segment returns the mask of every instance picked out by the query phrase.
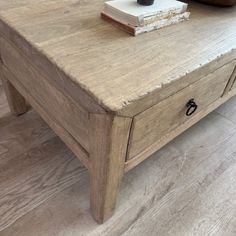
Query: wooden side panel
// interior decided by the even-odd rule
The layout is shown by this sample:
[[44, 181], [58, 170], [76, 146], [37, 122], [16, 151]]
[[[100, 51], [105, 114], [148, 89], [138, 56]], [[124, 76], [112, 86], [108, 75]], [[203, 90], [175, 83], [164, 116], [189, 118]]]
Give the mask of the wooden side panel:
[[222, 96], [226, 86], [234, 67], [234, 63], [231, 63], [224, 66], [217, 70], [213, 73], [198, 81], [186, 88], [180, 91], [176, 94], [168, 98], [144, 112], [134, 118], [133, 126], [132, 131], [129, 148], [128, 159], [130, 159], [134, 157], [147, 148], [151, 145], [159, 140], [169, 132], [173, 130], [185, 122], [190, 119], [190, 118], [185, 115], [186, 111], [186, 105], [189, 100], [193, 98], [198, 105], [198, 109], [196, 113], [207, 108], [207, 106]]
[[47, 78], [34, 67], [27, 58], [22, 55], [17, 49], [1, 37], [0, 46], [1, 56], [3, 63], [15, 76], [37, 102], [42, 106], [44, 110], [67, 130], [82, 146], [85, 150], [89, 150], [88, 141], [88, 112], [82, 107], [56, 88], [53, 84], [51, 78]]
[[9, 80], [21, 94], [25, 97], [27, 101], [29, 101], [32, 106], [40, 115], [52, 129], [65, 143], [74, 153], [78, 158], [85, 166], [85, 167], [89, 168], [88, 154], [74, 138], [75, 137], [72, 137], [70, 133], [65, 130], [63, 126], [54, 118], [52, 117], [50, 112], [46, 112], [44, 109], [21, 83], [3, 64], [0, 68], [2, 70], [2, 74], [5, 79]]
[[[197, 80], [236, 58], [235, 42], [236, 38], [235, 24], [236, 26], [235, 10], [231, 8], [217, 10], [207, 6], [191, 3], [192, 16], [190, 21], [175, 26], [175, 31], [172, 27], [140, 37], [133, 38], [105, 23], [99, 17], [103, 1], [98, 0], [90, 1], [82, 1], [78, 4], [74, 4], [74, 0], [68, 1], [44, 1], [28, 0], [28, 4], [17, 4], [13, 1], [4, 4], [2, 0], [0, 6], [10, 10], [1, 10], [0, 29], [0, 34], [10, 41], [25, 53], [40, 70], [46, 71], [48, 76], [53, 78], [58, 75], [56, 82], [62, 84], [71, 82], [75, 87], [72, 93], [72, 85], [67, 91], [74, 94], [73, 99], [78, 94], [80, 104], [86, 103], [86, 109], [94, 105], [91, 112], [95, 113], [94, 109], [100, 109], [98, 104], [108, 111], [112, 111], [121, 116], [133, 116], [142, 112]], [[86, 102], [90, 96], [90, 103]]]

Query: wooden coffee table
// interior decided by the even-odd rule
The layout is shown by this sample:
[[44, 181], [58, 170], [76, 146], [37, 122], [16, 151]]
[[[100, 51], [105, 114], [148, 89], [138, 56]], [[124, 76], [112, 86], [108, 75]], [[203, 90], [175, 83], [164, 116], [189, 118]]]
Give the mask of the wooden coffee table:
[[88, 169], [91, 177], [91, 207], [92, 213], [97, 222], [102, 223], [113, 214], [119, 186], [123, 175], [210, 112], [236, 94], [236, 8], [221, 9], [190, 2], [191, 20], [168, 28], [135, 37], [130, 36], [100, 19], [103, 1], [97, 0], [89, 1], [67, 0], [18, 0], [12, 1], [0, 0], [0, 70], [10, 107], [14, 114], [19, 115], [27, 111], [26, 100], [34, 108]]

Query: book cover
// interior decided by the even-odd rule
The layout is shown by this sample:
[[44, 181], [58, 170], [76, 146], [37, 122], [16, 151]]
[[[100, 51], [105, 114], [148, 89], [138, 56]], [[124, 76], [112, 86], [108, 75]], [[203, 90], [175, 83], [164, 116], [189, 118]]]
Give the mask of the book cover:
[[165, 27], [173, 24], [177, 24], [178, 23], [189, 19], [190, 13], [188, 12], [178, 14], [169, 18], [167, 18], [157, 21], [145, 26], [132, 26], [128, 24], [124, 24], [124, 23], [117, 20], [103, 12], [102, 11], [101, 16], [102, 18], [116, 27], [134, 36], [136, 36], [140, 34], [148, 32]]

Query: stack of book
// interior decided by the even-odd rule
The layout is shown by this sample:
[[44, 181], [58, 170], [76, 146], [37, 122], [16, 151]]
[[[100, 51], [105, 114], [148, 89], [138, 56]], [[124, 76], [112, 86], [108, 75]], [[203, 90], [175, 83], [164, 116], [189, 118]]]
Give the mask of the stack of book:
[[101, 14], [102, 18], [106, 20], [114, 25], [119, 28], [135, 36], [142, 33], [147, 32], [177, 23], [189, 19], [190, 14], [187, 10], [188, 5], [182, 2], [174, 0], [155, 0], [154, 4], [150, 6], [143, 6], [138, 4], [136, 0], [112, 0], [104, 3], [104, 9]]

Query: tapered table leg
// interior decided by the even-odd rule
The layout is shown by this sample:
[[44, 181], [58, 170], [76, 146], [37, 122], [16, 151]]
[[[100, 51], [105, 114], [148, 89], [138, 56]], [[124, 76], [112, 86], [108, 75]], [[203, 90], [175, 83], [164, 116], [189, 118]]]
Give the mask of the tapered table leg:
[[3, 76], [1, 76], [2, 81], [3, 83], [3, 87], [6, 94], [9, 106], [12, 113], [13, 114], [18, 116], [24, 114], [26, 111], [27, 113], [28, 107], [26, 101], [24, 98], [8, 80]]

